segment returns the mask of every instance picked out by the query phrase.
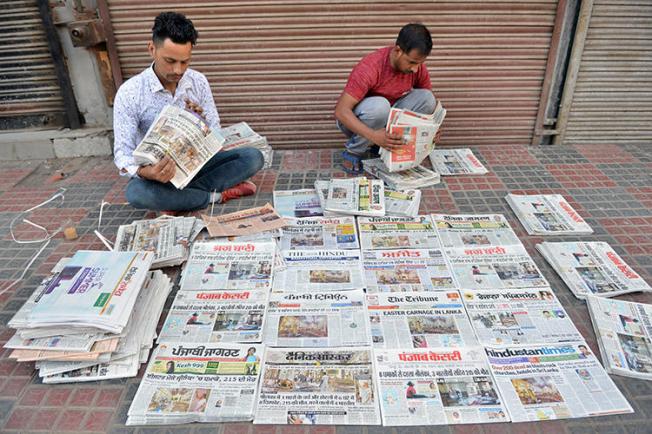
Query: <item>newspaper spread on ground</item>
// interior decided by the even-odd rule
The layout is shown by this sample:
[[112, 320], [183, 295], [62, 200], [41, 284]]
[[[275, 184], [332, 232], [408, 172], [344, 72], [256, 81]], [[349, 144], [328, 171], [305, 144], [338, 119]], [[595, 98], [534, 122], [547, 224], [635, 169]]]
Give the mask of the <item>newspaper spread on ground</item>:
[[340, 214], [352, 215], [381, 216], [385, 215], [385, 209], [384, 186], [382, 181], [375, 179], [369, 179], [365, 177], [358, 177], [356, 178], [335, 178], [330, 180], [324, 208], [324, 210]]
[[652, 289], [606, 242], [544, 242], [536, 245], [537, 250], [541, 253], [559, 275], [576, 297], [583, 298], [590, 294], [605, 297], [611, 297], [632, 292], [648, 291]]
[[380, 158], [363, 160], [363, 167], [366, 172], [384, 181], [387, 186], [392, 189], [397, 190], [417, 189], [439, 184], [441, 180], [438, 173], [419, 165], [410, 169], [394, 172], [389, 171]]
[[365, 285], [368, 293], [383, 292], [413, 292], [448, 290], [458, 288], [453, 278], [451, 270], [441, 250], [437, 249], [399, 249], [395, 250], [362, 250]]
[[407, 217], [359, 217], [357, 220], [361, 248], [366, 250], [373, 249], [441, 248], [437, 233], [430, 216], [417, 216], [413, 218]]
[[268, 348], [266, 352], [254, 422], [255, 424], [372, 425], [380, 425], [379, 397], [375, 383], [371, 348], [340, 347], [325, 349], [286, 348]]
[[587, 296], [587, 304], [599, 345], [603, 364], [607, 372], [641, 379], [652, 380], [652, 305], [591, 296]]
[[127, 425], [177, 424], [195, 422], [212, 422], [247, 421], [253, 418], [255, 399], [259, 378], [263, 346], [258, 344], [203, 344], [172, 343], [159, 345], [154, 352], [128, 413]]
[[480, 346], [475, 347], [396, 350], [374, 350], [383, 426], [435, 425], [498, 422], [509, 422], [509, 416], [491, 375], [484, 351]]
[[273, 160], [273, 151], [266, 138], [258, 134], [245, 122], [239, 122], [228, 127], [222, 128], [220, 131], [225, 140], [223, 147], [224, 150], [230, 150], [242, 147], [252, 147], [257, 149], [263, 154], [264, 160], [264, 165], [262, 169], [267, 169], [271, 167]]
[[264, 291], [257, 290], [253, 291], [244, 290], [242, 291], [178, 291], [158, 338], [157, 343], [185, 342], [187, 343], [230, 342], [251, 343], [262, 342], [268, 294]]
[[448, 347], [465, 347], [479, 345], [477, 341], [461, 300], [459, 292], [455, 291], [432, 293], [418, 293], [410, 292], [394, 294], [367, 294], [367, 306], [371, 329], [372, 341], [374, 348], [386, 349]]
[[209, 233], [211, 237], [246, 236], [259, 232], [263, 232], [281, 228], [285, 225], [285, 221], [276, 211], [271, 204], [268, 203], [261, 207], [252, 208], [222, 215], [211, 216], [204, 214], [201, 216], [206, 224]]
[[265, 344], [274, 347], [328, 347], [351, 346], [368, 346], [370, 342], [370, 335], [365, 306], [365, 296], [362, 289], [349, 291], [298, 293], [273, 293], [270, 297], [267, 315], [267, 325], [265, 331]]
[[493, 246], [443, 249], [451, 267], [459, 288], [466, 289], [500, 289], [549, 287], [548, 283], [530, 256], [522, 245], [509, 245], [505, 246]]
[[443, 247], [465, 247], [499, 245], [521, 245], [519, 238], [512, 229], [504, 216], [499, 214], [457, 215], [432, 214], [431, 217], [439, 236], [440, 241]]
[[418, 215], [419, 211], [421, 196], [421, 191], [417, 189], [410, 189], [403, 191], [392, 190], [385, 188], [385, 195], [386, 215], [390, 216], [411, 217], [415, 217]]
[[360, 250], [288, 250], [283, 252], [286, 268], [275, 273], [273, 287], [273, 292], [297, 292], [332, 291], [360, 289], [364, 287], [364, 282], [361, 263]]
[[290, 218], [286, 219], [287, 225], [283, 228], [280, 240], [280, 248], [283, 250], [298, 249], [304, 250], [321, 249], [358, 249], [359, 247], [355, 218], [352, 216], [344, 216], [342, 217], [317, 217], [296, 219]]
[[137, 164], [144, 165], [155, 164], [168, 155], [176, 164], [176, 171], [174, 176], [170, 181], [174, 186], [180, 189], [184, 188], [210, 159], [220, 150], [225, 140], [219, 131], [211, 131], [208, 124], [199, 116], [189, 111], [167, 104], [159, 114], [141, 142], [132, 153]]
[[518, 346], [507, 348], [486, 348], [486, 350], [494, 379], [513, 422], [535, 421], [608, 415], [634, 412], [631, 407], [585, 343], [577, 342], [573, 344], [558, 344], [531, 346]]
[[328, 190], [330, 182], [327, 180], [318, 180], [314, 182], [315, 190], [319, 200], [320, 206], [323, 212], [323, 216], [327, 217], [332, 216], [343, 215], [336, 212], [332, 212], [325, 209], [326, 203], [326, 199], [328, 196]]
[[474, 291], [463, 291], [463, 300], [477, 337], [482, 345], [487, 346], [550, 344], [579, 341], [584, 339], [563, 307], [553, 292], [551, 288], [535, 289], [492, 290]]
[[516, 215], [523, 226], [530, 235], [558, 235], [573, 234], [577, 235], [588, 234], [592, 234], [593, 230], [585, 221], [571, 206], [562, 195], [557, 194], [543, 195], [522, 195], [508, 194], [505, 199]]
[[277, 190], [273, 191], [273, 195], [274, 207], [282, 217], [291, 218], [299, 218], [320, 216], [324, 215], [319, 197], [315, 189], [303, 189], [299, 190]]
[[179, 290], [192, 290], [203, 291], [220, 289], [225, 290], [258, 290], [267, 291], [271, 288], [272, 280], [272, 273], [276, 248], [276, 242], [255, 242], [233, 243], [211, 242], [195, 242], [192, 247], [189, 258], [183, 271]]
[[456, 175], [481, 175], [489, 172], [468, 147], [461, 149], [434, 149], [429, 156], [434, 170], [443, 176]]

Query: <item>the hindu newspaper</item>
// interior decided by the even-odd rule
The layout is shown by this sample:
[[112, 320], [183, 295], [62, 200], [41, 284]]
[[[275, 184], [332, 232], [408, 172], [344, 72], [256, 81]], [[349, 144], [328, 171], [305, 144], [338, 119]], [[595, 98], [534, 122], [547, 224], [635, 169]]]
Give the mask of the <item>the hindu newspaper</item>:
[[519, 238], [514, 232], [503, 215], [495, 214], [463, 215], [465, 214], [455, 215], [432, 214], [432, 220], [437, 230], [442, 247], [468, 247], [498, 245], [521, 245]]
[[412, 168], [396, 172], [390, 172], [380, 158], [363, 160], [363, 167], [366, 172], [384, 181], [387, 186], [392, 189], [398, 190], [417, 189], [439, 184], [441, 179], [438, 173], [419, 165]]
[[326, 200], [328, 196], [328, 190], [330, 182], [327, 180], [316, 180], [314, 184], [316, 193], [318, 197], [323, 214], [324, 217], [343, 215], [336, 212], [332, 212], [325, 209], [326, 204]]
[[362, 251], [363, 259], [363, 267], [366, 291], [372, 293], [379, 292], [408, 292], [435, 291], [453, 289], [457, 287], [450, 268], [441, 250], [437, 249], [399, 249], [395, 250], [366, 250]]
[[526, 288], [549, 287], [548, 283], [530, 256], [522, 245], [509, 245], [505, 246], [482, 246], [462, 248], [451, 248], [443, 249], [452, 269], [459, 288], [466, 289], [499, 289]]
[[274, 207], [282, 217], [291, 218], [299, 218], [321, 216], [323, 215], [320, 199], [315, 189], [302, 189], [298, 190], [277, 190], [273, 191], [273, 195]]
[[274, 258], [277, 250], [275, 242], [254, 242], [234, 243], [212, 242], [194, 242], [188, 260], [182, 274], [180, 285], [180, 290], [188, 290], [203, 291], [220, 289], [225, 290], [257, 290], [268, 291], [272, 284], [272, 272], [275, 262]]
[[329, 183], [328, 194], [325, 201], [324, 210], [340, 214], [353, 215], [378, 216], [383, 216], [385, 211], [384, 185], [382, 180], [374, 179], [369, 179], [365, 177], [358, 177], [356, 178], [337, 178], [331, 179]]
[[199, 345], [178, 342], [159, 345], [153, 354], [128, 413], [127, 425], [174, 424], [196, 422], [214, 422], [245, 421], [253, 419], [256, 392], [260, 376], [260, 367], [264, 347], [259, 344], [212, 343]]
[[457, 291], [443, 291], [426, 294], [411, 292], [392, 294], [367, 294], [367, 306], [371, 329], [372, 341], [374, 348], [383, 349], [395, 349], [445, 347], [464, 347], [478, 345], [477, 341], [461, 300], [460, 295]]
[[562, 195], [557, 194], [543, 195], [525, 195], [507, 194], [506, 200], [529, 235], [573, 235], [592, 234], [593, 230], [565, 199]]
[[365, 306], [365, 296], [362, 289], [349, 291], [298, 293], [273, 293], [269, 300], [267, 325], [265, 331], [265, 344], [274, 347], [328, 347], [351, 346], [370, 346], [370, 335]]
[[641, 379], [652, 380], [652, 305], [598, 297], [594, 296], [587, 296], [587, 304], [597, 338], [604, 366], [607, 372]]
[[409, 189], [404, 191], [392, 190], [385, 188], [385, 195], [386, 215], [390, 216], [411, 217], [415, 217], [418, 215], [421, 198], [421, 191], [417, 189]]
[[352, 216], [345, 216], [341, 217], [316, 217], [296, 219], [290, 218], [286, 219], [287, 224], [282, 230], [282, 235], [280, 239], [280, 246], [281, 250], [300, 249], [304, 250], [319, 249], [358, 249], [359, 247], [355, 218]]
[[487, 169], [482, 164], [469, 148], [461, 149], [434, 149], [429, 155], [433, 170], [444, 176], [453, 175], [480, 175], [488, 173]]
[[559, 275], [576, 297], [583, 298], [590, 294], [605, 297], [611, 297], [632, 292], [652, 290], [649, 284], [637, 273], [605, 242], [545, 242], [536, 245], [537, 250], [541, 253]]
[[361, 261], [361, 255], [359, 250], [288, 250], [283, 252], [286, 268], [275, 273], [273, 287], [273, 292], [303, 292], [348, 290], [364, 288], [364, 282]]
[[402, 349], [375, 350], [377, 379], [379, 391], [381, 397], [382, 423], [387, 426], [434, 425], [500, 422], [509, 422], [508, 414], [491, 374], [483, 348], [478, 346], [457, 348]]
[[265, 357], [254, 423], [259, 424], [285, 424], [376, 425], [380, 424], [379, 397], [374, 379], [372, 352], [371, 347], [339, 347], [326, 349], [284, 348], [268, 348]]
[[377, 249], [440, 248], [440, 241], [431, 219], [430, 216], [424, 215], [425, 216], [407, 217], [359, 217], [357, 220], [361, 248], [366, 250]]
[[224, 291], [215, 290], [213, 291], [178, 291], [157, 340], [158, 343], [183, 342], [199, 343], [218, 342], [232, 342], [249, 343], [262, 341], [265, 321], [268, 295], [265, 291], [256, 290]]
[[221, 148], [225, 140], [219, 131], [211, 131], [209, 125], [199, 116], [189, 111], [170, 105], [166, 105], [157, 117], [141, 142], [132, 153], [136, 163], [142, 165], [156, 164], [166, 156], [170, 157], [176, 165], [176, 172], [170, 182], [177, 188], [182, 189], [188, 184], [201, 169]]
[[244, 236], [260, 232], [268, 231], [281, 228], [285, 225], [285, 221], [275, 210], [271, 204], [268, 203], [261, 207], [252, 208], [231, 213], [213, 216], [204, 214], [201, 216], [206, 224], [209, 233], [211, 237]]
[[230, 150], [242, 147], [252, 147], [257, 149], [263, 154], [264, 160], [264, 164], [263, 169], [267, 169], [271, 167], [273, 160], [273, 151], [266, 138], [257, 133], [245, 122], [239, 122], [228, 127], [222, 128], [220, 131], [225, 140], [223, 146], [223, 150]]
[[581, 341], [570, 344], [558, 344], [531, 346], [518, 346], [506, 348], [485, 348], [494, 379], [513, 422], [518, 422], [587, 417], [628, 413], [634, 412], [630, 405], [585, 343]]
[[488, 290], [478, 291], [463, 291], [463, 300], [477, 337], [481, 344], [487, 346], [549, 344], [578, 341], [584, 339], [555, 295], [551, 288], [540, 288], [538, 289]]

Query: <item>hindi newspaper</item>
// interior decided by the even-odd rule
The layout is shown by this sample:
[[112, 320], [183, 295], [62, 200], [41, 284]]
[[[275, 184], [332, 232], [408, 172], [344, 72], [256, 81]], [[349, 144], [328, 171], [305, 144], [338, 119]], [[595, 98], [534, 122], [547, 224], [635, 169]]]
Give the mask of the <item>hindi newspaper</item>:
[[494, 379], [513, 422], [519, 422], [573, 418], [632, 413], [632, 408], [584, 342], [579, 341], [573, 344], [557, 344], [530, 346], [518, 346], [506, 348], [485, 348]]
[[519, 238], [512, 229], [504, 216], [499, 214], [459, 215], [432, 214], [432, 220], [437, 230], [442, 247], [468, 247], [498, 245], [521, 245]]
[[478, 345], [473, 329], [465, 311], [459, 292], [455, 291], [427, 293], [428, 294], [411, 292], [387, 294], [367, 294], [367, 306], [371, 329], [373, 347], [379, 349], [400, 349], [446, 347], [466, 347]]
[[275, 273], [273, 287], [273, 292], [296, 292], [333, 291], [359, 289], [364, 288], [364, 283], [361, 262], [360, 250], [287, 250], [283, 252], [286, 268]]
[[592, 234], [593, 230], [560, 194], [540, 195], [523, 195], [507, 194], [506, 200], [529, 235], [575, 235]]
[[384, 186], [381, 180], [359, 177], [357, 178], [336, 178], [330, 180], [324, 208], [325, 211], [341, 214], [350, 215], [383, 216], [385, 212]]
[[258, 398], [254, 424], [363, 425], [380, 425], [379, 396], [375, 385], [372, 352], [371, 347], [339, 347], [326, 349], [282, 348], [268, 348], [265, 355], [260, 391]]
[[201, 216], [206, 224], [209, 233], [211, 237], [248, 236], [259, 232], [263, 232], [281, 228], [285, 225], [285, 221], [275, 210], [270, 203], [263, 206], [215, 216], [211, 216], [204, 214]]
[[319, 197], [315, 189], [303, 189], [299, 190], [273, 191], [273, 195], [274, 207], [282, 217], [291, 218], [299, 218], [320, 216], [324, 215]]
[[183, 189], [201, 169], [221, 148], [225, 140], [219, 131], [211, 131], [208, 124], [199, 116], [189, 111], [170, 105], [166, 105], [157, 117], [143, 139], [133, 152], [133, 156], [136, 163], [142, 165], [156, 164], [166, 156], [170, 157], [176, 165], [176, 171], [174, 177], [169, 181], [179, 189]]
[[387, 426], [433, 425], [499, 422], [509, 422], [509, 417], [503, 401], [492, 378], [483, 349], [477, 346], [458, 348], [451, 348], [375, 350], [378, 388], [381, 397], [382, 423]]
[[429, 156], [434, 170], [443, 176], [456, 175], [480, 175], [488, 173], [487, 169], [484, 166], [473, 153], [471, 149], [466, 148], [462, 149], [434, 149]]
[[362, 289], [349, 291], [318, 292], [302, 293], [273, 293], [270, 297], [267, 315], [267, 324], [265, 332], [265, 344], [274, 347], [328, 347], [351, 346], [370, 346], [370, 337], [369, 326], [366, 314], [364, 293]]
[[425, 216], [407, 217], [360, 217], [357, 219], [361, 248], [365, 250], [378, 249], [440, 248], [440, 241], [431, 219], [430, 216], [424, 215]]
[[648, 291], [652, 289], [606, 242], [545, 242], [536, 245], [537, 250], [541, 253], [559, 275], [576, 297], [582, 299], [590, 294], [605, 297], [611, 297], [632, 292]]
[[179, 290], [194, 290], [198, 291], [217, 290], [255, 290], [268, 291], [272, 284], [272, 273], [276, 248], [276, 242], [256, 242], [234, 243], [208, 242], [195, 242], [192, 247], [189, 258], [183, 271]]
[[280, 239], [280, 248], [284, 250], [299, 249], [304, 250], [321, 249], [358, 249], [359, 245], [355, 220], [354, 216], [344, 216], [342, 217], [318, 217], [295, 219], [286, 219], [287, 224], [282, 230], [282, 235]]
[[478, 291], [462, 291], [465, 306], [480, 344], [487, 346], [550, 344], [579, 341], [584, 339], [555, 295], [551, 288], [539, 289], [488, 290]]
[[420, 165], [409, 169], [395, 172], [390, 172], [384, 164], [381, 158], [363, 160], [363, 167], [366, 172], [384, 181], [389, 188], [396, 190], [400, 190], [417, 189], [439, 184], [441, 180], [439, 174]]
[[435, 291], [453, 289], [457, 288], [450, 268], [441, 250], [437, 249], [400, 249], [396, 250], [362, 250], [365, 285], [368, 293], [383, 292], [408, 292]]
[[268, 294], [263, 291], [256, 290], [252, 291], [242, 290], [240, 291], [178, 291], [158, 338], [157, 343], [185, 342], [190, 343], [229, 342], [252, 343], [262, 342]]
[[587, 304], [597, 338], [601, 354], [602, 362], [607, 372], [619, 375], [648, 380], [652, 380], [652, 305], [613, 299], [607, 299], [594, 296], [587, 296]]
[[177, 424], [195, 422], [214, 422], [247, 421], [253, 418], [256, 392], [259, 380], [261, 359], [264, 347], [259, 344], [214, 343], [198, 345], [183, 343], [160, 344], [153, 354], [128, 413], [127, 425]]
[[411, 217], [416, 217], [419, 211], [421, 196], [421, 191], [417, 189], [410, 189], [403, 191], [392, 190], [385, 188], [385, 195], [386, 215], [390, 216]]
[[223, 149], [228, 150], [244, 147], [252, 147], [257, 149], [263, 154], [264, 162], [263, 170], [271, 167], [273, 160], [273, 151], [266, 138], [257, 133], [245, 122], [240, 122], [224, 128], [219, 131], [225, 139]]

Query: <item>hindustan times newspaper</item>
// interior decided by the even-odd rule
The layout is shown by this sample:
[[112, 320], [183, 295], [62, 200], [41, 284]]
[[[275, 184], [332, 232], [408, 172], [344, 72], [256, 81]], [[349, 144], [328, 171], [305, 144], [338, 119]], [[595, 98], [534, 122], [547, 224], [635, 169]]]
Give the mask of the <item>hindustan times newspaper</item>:
[[307, 250], [316, 249], [320, 250], [325, 249], [358, 249], [359, 247], [355, 218], [351, 216], [343, 217], [316, 217], [296, 219], [286, 218], [287, 225], [282, 230], [282, 235], [280, 241], [280, 249], [285, 250], [298, 249]]
[[574, 234], [592, 234], [593, 230], [560, 194], [540, 195], [523, 195], [507, 194], [506, 200], [515, 213], [526, 230], [531, 235]]
[[503, 215], [497, 214], [475, 215], [454, 215], [432, 214], [432, 220], [437, 230], [441, 243], [443, 247], [467, 247], [497, 245], [521, 245], [520, 241]]
[[358, 230], [360, 238], [360, 243], [363, 250], [383, 249], [434, 248], [441, 248], [440, 243], [437, 233], [431, 220], [430, 216], [404, 217], [386, 217], [358, 217]]

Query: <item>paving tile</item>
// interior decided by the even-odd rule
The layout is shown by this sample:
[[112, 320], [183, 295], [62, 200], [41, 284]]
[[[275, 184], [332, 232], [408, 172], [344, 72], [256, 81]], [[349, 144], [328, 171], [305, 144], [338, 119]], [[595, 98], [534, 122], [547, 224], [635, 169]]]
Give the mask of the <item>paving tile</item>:
[[597, 166], [603, 174], [612, 180], [612, 182], [622, 187], [652, 187], [652, 164], [630, 163], [622, 163], [618, 164], [598, 164]]
[[23, 430], [29, 426], [34, 416], [34, 412], [33, 409], [25, 408], [17, 408], [12, 412], [4, 426], [4, 429], [11, 430]]
[[33, 417], [29, 426], [29, 430], [48, 430], [55, 426], [57, 420], [61, 413], [60, 409], [40, 409], [35, 412]]
[[618, 185], [613, 181], [610, 176], [604, 173], [595, 165], [588, 163], [582, 164], [554, 164], [545, 166], [549, 173], [565, 188], [597, 188], [614, 187]]
[[547, 170], [545, 166], [539, 165], [514, 165], [512, 166], [493, 166], [492, 170], [501, 180], [507, 188], [511, 190], [516, 189], [553, 189], [562, 187], [552, 174]]
[[485, 165], [493, 166], [498, 165], [514, 165], [531, 164], [533, 165], [538, 163], [537, 159], [529, 153], [530, 147], [527, 147], [515, 145], [506, 145], [504, 146], [490, 146], [476, 147], [472, 148], [473, 152], [481, 159]]
[[82, 427], [82, 423], [86, 415], [86, 412], [81, 410], [65, 410], [61, 415], [55, 428], [62, 431], [80, 431]]
[[118, 404], [121, 396], [123, 392], [122, 388], [118, 389], [114, 389], [104, 390], [99, 391], [95, 405], [97, 407], [116, 407]]
[[103, 432], [107, 431], [110, 424], [113, 413], [112, 411], [92, 411], [88, 413], [88, 414], [82, 426], [82, 430], [86, 432], [91, 431], [96, 431]]
[[88, 407], [92, 406], [96, 395], [98, 392], [94, 386], [93, 388], [80, 386], [74, 390], [68, 402], [68, 406], [75, 407]]
[[592, 163], [635, 163], [636, 161], [633, 155], [628, 152], [625, 148], [615, 145], [577, 145], [573, 147]]
[[453, 176], [445, 177], [442, 183], [449, 191], [470, 190], [487, 190], [504, 189], [505, 185], [495, 173], [489, 173], [484, 175], [466, 176], [461, 176], [457, 177]]
[[588, 163], [588, 159], [573, 147], [565, 146], [532, 146], [528, 148], [529, 153], [533, 155], [541, 164], [548, 165], [570, 165]]
[[571, 197], [578, 203], [593, 217], [598, 218], [621, 217], [628, 217], [649, 216], [652, 211], [644, 206], [631, 194], [625, 188], [619, 187], [611, 188], [598, 188], [576, 189], [569, 189], [567, 194]]

